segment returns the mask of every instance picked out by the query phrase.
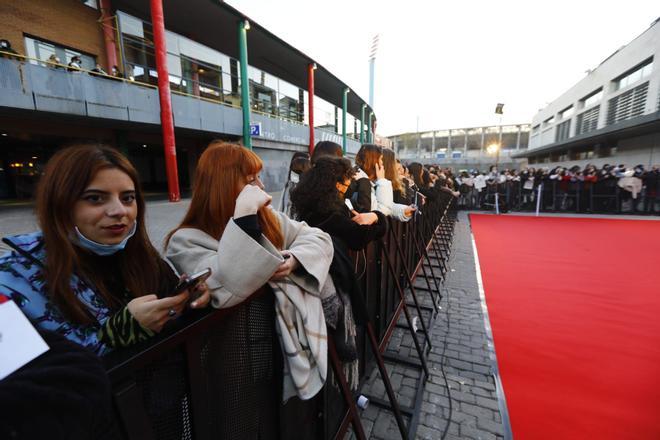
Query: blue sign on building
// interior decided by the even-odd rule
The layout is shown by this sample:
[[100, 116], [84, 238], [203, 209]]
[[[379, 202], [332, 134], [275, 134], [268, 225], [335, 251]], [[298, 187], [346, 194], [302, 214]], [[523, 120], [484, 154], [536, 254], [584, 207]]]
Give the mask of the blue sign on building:
[[261, 123], [251, 123], [250, 126], [250, 135], [253, 136], [261, 136]]

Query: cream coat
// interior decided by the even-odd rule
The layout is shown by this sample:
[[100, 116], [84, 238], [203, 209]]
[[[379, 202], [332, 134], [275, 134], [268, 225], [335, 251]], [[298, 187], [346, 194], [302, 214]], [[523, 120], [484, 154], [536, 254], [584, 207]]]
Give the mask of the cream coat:
[[[212, 268], [212, 276], [206, 281], [212, 295], [212, 306], [216, 308], [229, 308], [240, 303], [265, 284], [284, 260], [280, 253], [263, 235], [257, 243], [230, 219], [220, 241], [198, 229], [188, 228], [179, 229], [171, 238], [166, 249], [166, 256], [180, 273], [192, 274], [207, 267]], [[305, 223], [292, 220], [280, 213], [276, 213], [279, 219], [284, 238], [284, 248], [290, 251], [300, 263], [301, 267], [289, 276], [289, 279], [305, 291], [318, 296], [329, 275], [329, 269], [333, 256], [333, 247], [330, 235], [317, 228], [310, 227]]]

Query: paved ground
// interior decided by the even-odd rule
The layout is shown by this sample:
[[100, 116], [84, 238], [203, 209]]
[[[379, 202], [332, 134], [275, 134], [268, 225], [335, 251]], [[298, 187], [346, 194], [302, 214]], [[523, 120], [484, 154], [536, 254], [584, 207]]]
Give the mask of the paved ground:
[[[420, 439], [440, 439], [449, 417], [449, 399], [441, 367], [443, 363], [448, 380], [452, 406], [451, 418], [446, 439], [501, 439], [505, 435], [499, 408], [495, 382], [491, 369], [491, 350], [486, 333], [472, 247], [470, 230], [466, 213], [461, 213], [456, 227], [450, 263], [451, 269], [443, 288], [442, 310], [430, 331], [433, 347], [428, 357], [430, 377], [425, 386], [417, 436]], [[389, 411], [370, 405], [362, 414], [365, 428], [372, 439], [396, 439], [400, 438], [394, 418]], [[419, 373], [417, 369], [408, 368], [398, 365], [389, 364], [393, 385], [398, 392], [400, 405], [411, 405]], [[389, 345], [388, 350], [415, 357], [412, 338], [407, 330], [397, 329]], [[364, 393], [387, 398], [378, 375], [374, 374]], [[428, 293], [417, 292], [429, 304]], [[423, 281], [417, 280], [416, 286], [424, 286]]]

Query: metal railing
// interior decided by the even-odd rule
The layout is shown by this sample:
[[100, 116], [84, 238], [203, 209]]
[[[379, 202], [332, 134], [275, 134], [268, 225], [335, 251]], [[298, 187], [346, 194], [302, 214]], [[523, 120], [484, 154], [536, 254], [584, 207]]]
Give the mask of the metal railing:
[[[235, 342], [224, 339], [220, 328], [237, 313], [249, 313], [240, 305], [232, 309], [192, 311], [184, 315], [167, 330], [141, 345], [109, 354], [104, 359], [112, 384], [117, 417], [125, 439], [220, 439], [241, 426], [223, 426], [223, 413], [228, 407], [255, 408], [259, 403], [247, 392], [238, 397], [218, 394], [219, 379], [244, 382], [247, 391], [257, 378], [249, 377], [249, 372], [240, 368], [242, 360], [237, 358], [252, 350], [249, 340], [240, 352], [228, 348]], [[402, 438], [414, 438], [421, 397], [413, 409], [398, 405], [383, 358], [420, 366], [418, 397], [422, 395], [428, 372], [425, 358], [431, 343], [424, 319], [436, 313], [439, 277], [444, 277], [455, 216], [454, 204], [446, 200], [423, 206], [423, 214], [405, 224], [389, 219], [389, 231], [384, 238], [371, 244], [363, 251], [355, 253], [356, 273], [364, 293], [368, 318], [367, 323], [359, 329], [357, 338], [361, 389], [365, 382], [365, 377], [376, 365], [379, 369], [390, 401], [380, 402], [394, 413]], [[334, 348], [334, 340], [329, 339], [329, 377], [321, 394], [310, 401], [289, 400], [289, 404], [269, 409], [280, 414], [279, 420], [267, 422], [265, 438], [342, 438], [350, 424], [357, 438], [365, 438], [359, 412], [355, 403], [358, 393], [349, 391]], [[415, 340], [417, 357], [401, 360], [393, 359], [385, 350], [402, 313], [406, 315], [408, 323], [406, 327]], [[427, 280], [428, 292], [423, 292], [413, 286], [415, 278], [426, 271], [433, 273]], [[410, 310], [422, 320], [423, 341], [419, 340], [410, 317]], [[433, 306], [424, 306], [419, 303], [422, 294], [428, 295]], [[240, 425], [240, 414], [229, 424]], [[274, 312], [271, 308], [273, 322], [269, 324], [270, 331], [274, 331]], [[404, 414], [410, 417], [407, 424], [403, 421]], [[256, 322], [246, 317], [251, 326]], [[268, 331], [263, 327], [256, 332]]]
[[524, 188], [522, 182], [515, 182], [511, 181], [498, 184], [490, 184], [480, 192], [472, 187], [459, 187], [460, 194], [458, 202], [459, 207], [465, 209], [494, 209], [494, 196], [498, 193], [498, 200], [506, 210], [527, 211], [533, 211], [538, 203], [540, 211], [545, 212], [605, 213], [614, 214], [628, 214], [632, 213], [649, 214], [660, 214], [660, 188], [643, 188], [634, 198], [631, 193], [620, 188], [617, 183], [617, 178], [594, 182], [573, 181], [569, 182], [558, 182], [554, 180], [546, 179], [530, 188]]

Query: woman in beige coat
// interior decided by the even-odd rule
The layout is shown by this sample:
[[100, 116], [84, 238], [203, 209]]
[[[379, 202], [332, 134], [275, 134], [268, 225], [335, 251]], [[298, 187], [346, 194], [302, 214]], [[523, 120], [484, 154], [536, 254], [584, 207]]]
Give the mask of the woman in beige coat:
[[[281, 343], [284, 304], [287, 296], [275, 286], [293, 287], [304, 293], [300, 297], [312, 301], [311, 312], [298, 321], [321, 323], [312, 333], [324, 333], [323, 311], [319, 313], [322, 293], [329, 289], [326, 283], [333, 254], [333, 247], [329, 235], [302, 222], [294, 221], [270, 208], [271, 197], [264, 191], [259, 175], [263, 164], [257, 155], [240, 145], [212, 142], [199, 159], [191, 204], [183, 221], [168, 237], [166, 256], [180, 272], [191, 274], [210, 266], [213, 274], [207, 281], [214, 308], [232, 308], [230, 312], [213, 331], [215, 336], [209, 344], [206, 370], [214, 372], [210, 386], [216, 387], [218, 398], [213, 413], [219, 438], [277, 438], [280, 401], [282, 397], [283, 369], [290, 361], [283, 363], [282, 348], [292, 357], [296, 352]], [[314, 375], [308, 382], [321, 385], [325, 379], [325, 341], [305, 340], [302, 346], [307, 351], [307, 345], [318, 345], [318, 357], [307, 364]]]

